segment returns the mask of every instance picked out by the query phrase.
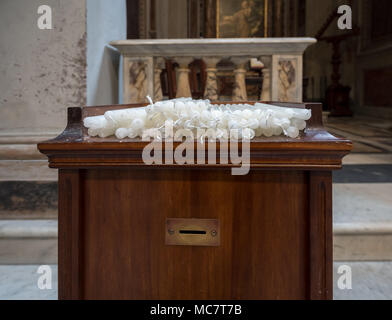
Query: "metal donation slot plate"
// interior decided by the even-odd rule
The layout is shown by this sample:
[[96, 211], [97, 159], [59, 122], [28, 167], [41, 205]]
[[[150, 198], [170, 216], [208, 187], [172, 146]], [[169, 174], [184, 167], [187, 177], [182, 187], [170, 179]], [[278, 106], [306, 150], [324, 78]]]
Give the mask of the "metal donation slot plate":
[[195, 219], [191, 218], [187, 219], [181, 218], [166, 218], [165, 243], [167, 245], [177, 245], [200, 246], [220, 246], [220, 236], [219, 219]]

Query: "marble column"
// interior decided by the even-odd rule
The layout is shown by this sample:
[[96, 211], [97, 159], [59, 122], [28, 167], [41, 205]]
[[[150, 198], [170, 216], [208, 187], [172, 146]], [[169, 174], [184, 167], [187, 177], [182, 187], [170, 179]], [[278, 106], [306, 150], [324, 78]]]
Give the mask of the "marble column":
[[260, 96], [260, 100], [263, 101], [271, 101], [271, 75], [272, 71], [271, 67], [271, 57], [260, 57], [259, 60], [263, 62], [264, 66], [262, 70], [263, 79], [262, 90]]
[[219, 61], [222, 59], [218, 57], [206, 57], [203, 59], [206, 64], [206, 71], [207, 75], [205, 88], [204, 93], [204, 98], [213, 101], [217, 101], [219, 97], [218, 96], [217, 75], [217, 70], [216, 66]]
[[189, 74], [190, 70], [188, 66], [194, 59], [193, 57], [175, 57], [173, 60], [177, 62], [179, 64], [179, 68], [177, 70], [177, 89], [176, 96], [177, 98], [184, 97], [190, 97], [192, 96], [189, 82]]
[[163, 94], [161, 84], [161, 79], [160, 77], [165, 65], [165, 62], [163, 58], [155, 58], [154, 61], [154, 102], [163, 100]]
[[245, 79], [246, 73], [246, 64], [249, 60], [249, 57], [234, 57], [230, 59], [232, 60], [235, 65], [236, 66], [234, 72], [235, 79], [232, 98], [233, 101], [247, 101], [247, 95]]

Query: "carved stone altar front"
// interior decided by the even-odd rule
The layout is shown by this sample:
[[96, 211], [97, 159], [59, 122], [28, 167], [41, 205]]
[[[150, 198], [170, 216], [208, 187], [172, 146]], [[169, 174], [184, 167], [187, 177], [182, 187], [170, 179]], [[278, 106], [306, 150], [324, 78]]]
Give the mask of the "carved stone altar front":
[[303, 51], [311, 44], [317, 41], [312, 38], [239, 38], [237, 39], [170, 39], [148, 40], [126, 40], [114, 41], [109, 44], [118, 49], [123, 58], [122, 87], [123, 103], [133, 103], [146, 102], [146, 94], [159, 101], [163, 98], [160, 80], [160, 75], [164, 67], [163, 58], [170, 58], [178, 63], [177, 74], [177, 97], [190, 97], [191, 93], [188, 76], [189, 72], [189, 64], [195, 59], [203, 59], [206, 65], [207, 79], [204, 97], [214, 101], [219, 100], [217, 89], [217, 64], [224, 59], [230, 59], [234, 65], [233, 73], [234, 77], [234, 84], [232, 96], [233, 101], [247, 101], [245, 78], [248, 62], [252, 58], [258, 58], [263, 64], [263, 85], [260, 100], [302, 102]]

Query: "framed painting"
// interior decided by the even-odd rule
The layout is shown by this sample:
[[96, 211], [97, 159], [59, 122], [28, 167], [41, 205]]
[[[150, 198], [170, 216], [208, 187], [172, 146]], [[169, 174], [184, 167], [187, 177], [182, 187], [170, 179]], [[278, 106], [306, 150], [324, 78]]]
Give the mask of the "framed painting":
[[216, 38], [223, 38], [264, 37], [268, 37], [268, 22], [269, 0], [216, 0]]

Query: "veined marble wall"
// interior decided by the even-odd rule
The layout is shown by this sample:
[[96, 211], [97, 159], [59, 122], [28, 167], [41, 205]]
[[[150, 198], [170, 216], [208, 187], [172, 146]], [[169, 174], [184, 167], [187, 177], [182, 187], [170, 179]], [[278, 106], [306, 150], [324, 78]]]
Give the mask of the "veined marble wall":
[[[106, 0], [50, 0], [43, 2], [39, 0], [0, 0], [0, 7], [0, 175], [0, 181], [33, 180], [57, 180], [57, 171], [48, 169], [45, 157], [36, 150], [36, 143], [58, 135], [66, 126], [66, 107], [118, 103], [118, 82], [120, 55], [106, 46], [109, 40], [126, 36], [126, 27], [125, 0], [113, 0], [108, 4]], [[45, 4], [52, 8], [52, 30], [42, 30], [38, 28], [37, 21], [40, 16], [37, 12], [39, 6]]]
[[[106, 46], [109, 40], [126, 34], [125, 13], [125, 0], [116, 0], [109, 3], [105, 0], [17, 0], [0, 0], [0, 188], [0, 218], [56, 217], [57, 208], [57, 170], [49, 169], [47, 159], [37, 151], [36, 144], [59, 134], [66, 126], [66, 111], [68, 107], [90, 104], [108, 104], [117, 102], [118, 96], [119, 54]], [[40, 30], [37, 25], [37, 21], [40, 16], [37, 12], [39, 6], [44, 4], [51, 6], [53, 30]], [[110, 23], [115, 24], [118, 28], [108, 27]]]
[[[57, 171], [47, 169], [47, 163], [36, 149], [36, 143], [58, 134], [64, 129], [66, 122], [66, 107], [84, 105], [86, 101], [86, 10], [84, 1], [76, 0], [69, 0], [65, 2], [60, 0], [49, 0], [44, 2], [37, 0], [0, 0], [0, 7], [0, 168], [0, 180], [57, 180]], [[36, 24], [39, 16], [36, 9], [43, 4], [49, 5], [52, 9], [53, 30], [40, 30]]]
[[45, 1], [52, 9], [53, 30], [40, 30], [37, 25], [37, 8], [44, 3], [38, 0], [1, 0], [0, 5], [0, 31], [1, 45], [0, 84], [1, 95], [0, 104], [0, 135], [9, 134], [56, 134], [65, 127], [65, 106], [84, 105], [86, 100], [86, 26], [84, 1], [72, 0], [65, 2], [58, 0]]

